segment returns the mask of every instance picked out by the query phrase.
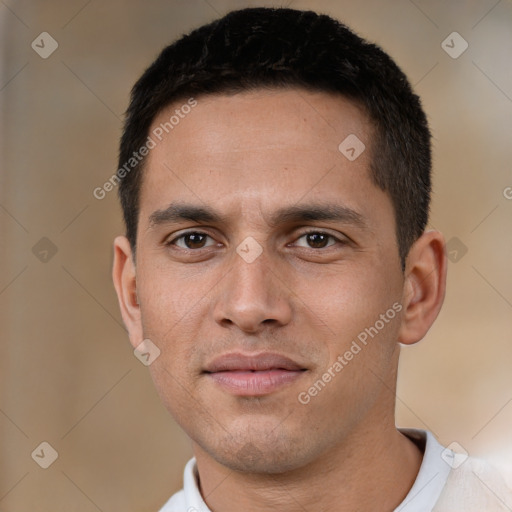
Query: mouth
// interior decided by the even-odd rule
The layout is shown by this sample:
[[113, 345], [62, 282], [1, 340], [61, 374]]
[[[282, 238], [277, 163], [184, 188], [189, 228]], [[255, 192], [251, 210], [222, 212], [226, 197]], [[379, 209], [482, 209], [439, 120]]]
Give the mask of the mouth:
[[229, 353], [214, 359], [206, 368], [203, 373], [217, 385], [229, 393], [240, 396], [263, 396], [276, 391], [300, 378], [308, 370], [286, 356], [273, 353], [264, 353], [256, 355], [247, 355], [239, 353]]

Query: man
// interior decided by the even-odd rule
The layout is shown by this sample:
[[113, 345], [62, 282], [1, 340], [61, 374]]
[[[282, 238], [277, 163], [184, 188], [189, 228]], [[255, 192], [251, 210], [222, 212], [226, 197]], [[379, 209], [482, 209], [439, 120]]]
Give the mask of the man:
[[431, 191], [430, 134], [426, 117], [404, 74], [381, 49], [360, 39], [343, 25], [326, 16], [297, 10], [256, 8], [235, 11], [169, 45], [134, 86], [121, 143], [118, 175], [127, 236], [116, 237], [113, 278], [132, 346], [150, 362], [151, 375], [163, 403], [192, 440], [194, 457], [185, 467], [184, 486], [161, 510], [166, 512], [205, 511], [428, 511], [511, 510], [510, 494], [485, 466], [444, 449], [428, 431], [395, 428], [394, 412], [399, 346], [421, 341], [439, 313], [444, 298], [447, 267], [442, 233], [426, 229]]

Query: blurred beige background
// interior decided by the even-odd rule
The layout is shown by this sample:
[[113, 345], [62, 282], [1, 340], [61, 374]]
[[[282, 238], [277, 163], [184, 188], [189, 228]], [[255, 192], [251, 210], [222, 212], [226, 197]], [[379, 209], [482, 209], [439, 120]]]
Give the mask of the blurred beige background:
[[[134, 357], [120, 316], [110, 275], [113, 237], [123, 229], [115, 190], [100, 201], [92, 196], [93, 188], [100, 186], [116, 171], [118, 139], [131, 85], [162, 48], [179, 35], [234, 8], [252, 5], [285, 5], [332, 14], [389, 52], [406, 72], [423, 101], [434, 135], [435, 175], [431, 225], [445, 232], [451, 257], [446, 303], [438, 321], [422, 343], [402, 351], [397, 407], [398, 425], [431, 429], [445, 446], [455, 441], [474, 456], [484, 456], [500, 467], [512, 459], [512, 76], [512, 4], [510, 0], [447, 1], [395, 0], [257, 2], [226, 0], [155, 0], [148, 2], [109, 0], [48, 0], [44, 2], [4, 0], [0, 3], [1, 62], [0, 67], [0, 245], [1, 249], [0, 292], [1, 355], [0, 360], [0, 508], [1, 512], [50, 511], [156, 511], [180, 486], [184, 464], [192, 454], [187, 439], [160, 403], [146, 368]], [[58, 459], [47, 469], [40, 468], [30, 455], [45, 440], [58, 452]], [[57, 41], [58, 49], [45, 60], [30, 45], [44, 31]], [[452, 58], [441, 44], [455, 30], [470, 46], [457, 58]]]

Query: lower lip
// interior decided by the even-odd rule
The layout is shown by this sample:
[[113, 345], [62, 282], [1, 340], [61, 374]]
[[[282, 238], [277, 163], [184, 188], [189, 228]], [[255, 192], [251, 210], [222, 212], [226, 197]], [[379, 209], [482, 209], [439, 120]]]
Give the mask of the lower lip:
[[228, 371], [216, 372], [208, 374], [216, 383], [231, 393], [241, 396], [259, 396], [268, 394], [298, 379], [304, 372], [302, 371], [291, 371], [278, 369], [273, 370], [257, 371]]

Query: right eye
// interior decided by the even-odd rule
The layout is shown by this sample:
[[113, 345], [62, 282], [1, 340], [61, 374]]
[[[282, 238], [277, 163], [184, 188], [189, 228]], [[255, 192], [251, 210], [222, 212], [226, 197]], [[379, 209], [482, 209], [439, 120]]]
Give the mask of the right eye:
[[[170, 246], [175, 245], [180, 248], [186, 250], [195, 250], [210, 246], [215, 245], [214, 239], [207, 234], [203, 232], [195, 231], [190, 231], [181, 234], [178, 236], [164, 243], [166, 246]], [[214, 242], [207, 245], [205, 245], [205, 240], [209, 238]]]

